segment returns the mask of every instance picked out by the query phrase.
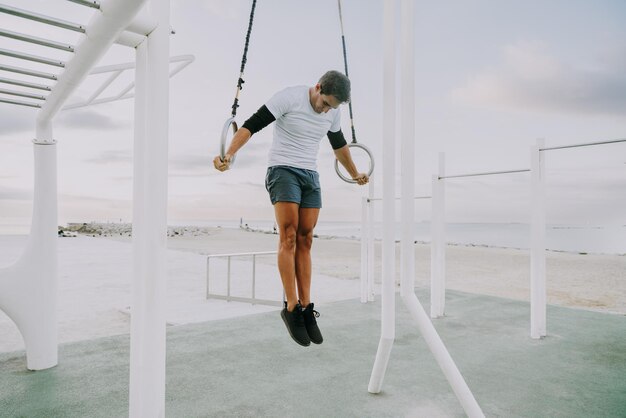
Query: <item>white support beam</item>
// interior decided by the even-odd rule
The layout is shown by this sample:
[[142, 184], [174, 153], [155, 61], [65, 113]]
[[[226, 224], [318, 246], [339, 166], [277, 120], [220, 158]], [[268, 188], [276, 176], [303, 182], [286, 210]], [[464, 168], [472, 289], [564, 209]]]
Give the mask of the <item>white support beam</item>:
[[360, 259], [361, 264], [360, 273], [360, 299], [361, 303], [367, 303], [368, 299], [368, 262], [370, 255], [368, 253], [368, 249], [370, 230], [369, 208], [370, 204], [367, 197], [363, 196], [361, 200], [361, 229], [360, 248], [361, 246]]
[[375, 190], [376, 178], [371, 176], [368, 189], [368, 217], [369, 221], [368, 236], [368, 246], [367, 250], [368, 256], [367, 273], [367, 296], [368, 302], [374, 302], [374, 288], [375, 266], [376, 251], [375, 250], [375, 220], [376, 210], [371, 199], [375, 194]]
[[110, 0], [101, 4], [100, 13], [96, 13], [87, 26], [85, 35], [76, 47], [74, 56], [67, 63], [65, 69], [58, 77], [56, 85], [39, 112], [37, 120], [37, 138], [51, 136], [45, 132], [50, 129], [50, 122], [69, 96], [82, 82], [91, 68], [109, 48], [131, 21], [146, 0]]
[[445, 312], [445, 295], [446, 291], [445, 276], [446, 272], [445, 259], [446, 240], [445, 235], [445, 180], [443, 180], [445, 173], [445, 153], [439, 152], [438, 174], [432, 176], [431, 227], [431, 285], [430, 294], [431, 299], [430, 314], [431, 318], [438, 318], [444, 316]]
[[165, 416], [166, 325], [165, 320], [167, 266], [166, 262], [168, 167], [169, 97], [169, 0], [150, 0], [149, 11], [160, 23], [137, 49], [136, 92], [135, 115], [136, 114], [133, 228], [134, 272], [131, 311], [131, 347], [129, 404], [129, 417], [159, 418]]
[[546, 249], [545, 238], [546, 233], [545, 198], [545, 166], [544, 155], [541, 150], [544, 145], [544, 139], [538, 139], [536, 144], [531, 150], [531, 213], [530, 268], [530, 338], [537, 339], [546, 336], [547, 331], [546, 318], [546, 257], [545, 253]]
[[383, 130], [386, 134], [386, 140], [383, 149], [383, 226], [382, 261], [381, 318], [381, 334], [375, 360], [368, 385], [368, 391], [373, 394], [381, 391], [388, 363], [395, 338], [395, 153], [396, 131], [396, 60], [395, 53], [396, 43], [395, 29], [396, 25], [395, 18], [395, 1], [384, 1], [383, 6], [383, 108], [382, 110]]

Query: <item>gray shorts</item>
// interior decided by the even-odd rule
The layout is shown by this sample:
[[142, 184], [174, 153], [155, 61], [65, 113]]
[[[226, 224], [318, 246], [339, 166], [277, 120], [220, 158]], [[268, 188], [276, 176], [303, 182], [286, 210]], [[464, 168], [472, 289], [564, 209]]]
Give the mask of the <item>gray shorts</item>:
[[287, 166], [272, 166], [267, 169], [265, 184], [273, 205], [277, 202], [294, 202], [299, 204], [300, 208], [322, 208], [321, 191], [318, 172], [314, 171]]

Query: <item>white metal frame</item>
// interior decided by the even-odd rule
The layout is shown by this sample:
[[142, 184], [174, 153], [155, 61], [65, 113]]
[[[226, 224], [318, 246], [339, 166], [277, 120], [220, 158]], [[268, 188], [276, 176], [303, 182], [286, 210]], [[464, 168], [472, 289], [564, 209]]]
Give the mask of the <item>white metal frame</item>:
[[446, 291], [445, 278], [446, 267], [445, 254], [446, 239], [445, 238], [445, 180], [450, 179], [522, 173], [531, 172], [531, 169], [524, 169], [506, 170], [446, 175], [445, 172], [445, 153], [439, 153], [439, 157], [438, 174], [432, 177], [432, 188], [433, 192], [432, 211], [432, 219], [431, 226], [432, 230], [431, 259], [431, 310], [430, 314], [431, 318], [437, 318], [445, 316], [445, 295]]
[[[282, 307], [285, 293], [280, 300], [269, 300], [256, 298], [256, 260], [257, 256], [275, 255], [278, 251], [261, 251], [259, 252], [229, 253], [225, 254], [211, 254], [207, 256], [206, 275], [206, 299], [217, 299], [229, 301], [243, 302], [248, 303]], [[240, 297], [231, 295], [231, 261], [232, 257], [251, 257], [252, 263], [252, 272], [251, 297]], [[210, 292], [210, 260], [214, 258], [227, 258], [227, 294], [223, 295]]]
[[[76, 46], [0, 29], [0, 35], [74, 53], [68, 62], [1, 49], [0, 54], [23, 60], [42, 63], [61, 68], [61, 72], [53, 76], [23, 68], [3, 66], [5, 70], [53, 80], [55, 84], [45, 85], [0, 77], [0, 83], [50, 92], [47, 96], [4, 90], [0, 93], [42, 101], [38, 102], [0, 98], [0, 102], [40, 108], [36, 119], [34, 205], [31, 231], [25, 250], [16, 263], [0, 271], [0, 307], [17, 325], [25, 341], [27, 366], [30, 370], [41, 370], [55, 366], [58, 362], [56, 303], [57, 281], [57, 211], [56, 144], [52, 127], [54, 118], [94, 65], [114, 42], [136, 48], [137, 66], [135, 77], [135, 161], [133, 231], [134, 268], [131, 326], [130, 392], [129, 415], [133, 417], [163, 417], [165, 412], [165, 317], [167, 174], [169, 83], [169, 36], [172, 32], [169, 23], [169, 0], [68, 0], [94, 9], [93, 17], [87, 25], [78, 25], [23, 10], [0, 5], [0, 12], [83, 33]], [[171, 72], [176, 74], [194, 58], [179, 57], [183, 63]], [[128, 91], [121, 98], [129, 98]], [[94, 104], [96, 96], [89, 103]]]
[[[56, 144], [52, 131], [52, 121], [60, 106], [76, 87], [92, 66], [108, 49], [118, 35], [129, 23], [142, 4], [143, 0], [124, 1], [120, 0], [109, 0], [101, 11], [93, 16], [78, 46], [70, 48], [63, 46], [64, 50], [74, 50], [74, 55], [68, 63], [64, 63], [60, 74], [46, 77], [57, 81], [53, 86], [48, 86], [8, 79], [0, 79], [3, 83], [50, 91], [48, 95], [40, 99], [43, 103], [1, 100], [5, 103], [39, 107], [34, 144], [35, 160], [34, 207], [30, 236], [24, 252], [15, 264], [0, 272], [0, 306], [16, 324], [23, 336], [26, 348], [27, 367], [33, 371], [52, 367], [58, 363], [56, 305], [57, 277], [57, 260], [56, 241], [57, 237]], [[21, 18], [36, 20], [75, 31], [70, 25], [58, 24], [58, 20], [22, 10], [1, 5], [0, 12], [12, 14]], [[28, 42], [35, 42], [51, 48], [60, 48], [61, 44], [27, 35], [19, 35], [3, 30], [0, 35], [13, 37]], [[29, 61], [36, 61], [58, 66], [56, 61], [3, 50], [3, 55], [9, 55]], [[32, 76], [40, 77], [45, 75], [25, 68], [12, 67], [8, 70]]]
[[[361, 272], [360, 276], [361, 284], [360, 294], [362, 303], [370, 302], [375, 300], [374, 286], [375, 278], [375, 261], [376, 257], [375, 244], [375, 219], [374, 215], [375, 203], [383, 200], [383, 197], [370, 197], [374, 195], [373, 178], [370, 178], [369, 197], [362, 197], [361, 228]], [[431, 199], [431, 196], [414, 196], [413, 200], [422, 200]], [[395, 200], [399, 200], [402, 198], [396, 197]]]
[[[413, 241], [414, 209], [414, 146], [415, 128], [414, 124], [415, 102], [414, 41], [414, 0], [402, 0], [400, 30], [402, 34], [400, 47], [401, 61], [401, 82], [402, 88], [400, 100], [402, 105], [401, 122], [402, 151], [401, 164], [401, 182], [402, 192], [401, 213], [403, 226], [401, 245], [401, 299], [415, 321], [428, 346], [466, 413], [470, 417], [484, 417], [483, 413], [415, 294], [414, 289], [414, 275], [415, 265]], [[383, 242], [383, 276], [381, 308], [381, 337], [368, 388], [370, 393], [379, 393], [381, 389], [395, 335], [395, 274], [394, 270], [395, 258], [394, 250], [395, 152], [395, 41], [394, 36], [395, 26], [395, 2], [384, 2], [384, 51], [383, 130], [388, 135], [383, 152], [383, 215], [384, 219]]]
[[[112, 73], [86, 100], [69, 104], [63, 107], [63, 110], [68, 110], [91, 106], [92, 105], [107, 103], [120, 100], [130, 99], [135, 97], [133, 90], [135, 86], [135, 81], [131, 82], [116, 94], [100, 98], [100, 97], [113, 82], [125, 71], [135, 69], [136, 65], [133, 61], [129, 63], [117, 64], [94, 68], [89, 75]], [[169, 58], [169, 62], [178, 64], [168, 72], [170, 79], [192, 63], [196, 58], [192, 55], [182, 55]]]

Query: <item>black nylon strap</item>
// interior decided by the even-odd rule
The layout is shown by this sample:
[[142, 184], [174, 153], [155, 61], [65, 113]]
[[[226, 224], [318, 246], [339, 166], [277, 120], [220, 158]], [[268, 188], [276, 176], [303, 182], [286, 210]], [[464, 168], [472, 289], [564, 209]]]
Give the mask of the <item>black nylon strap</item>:
[[238, 100], [239, 93], [242, 89], [244, 83], [243, 76], [244, 71], [247, 60], [247, 55], [251, 33], [254, 18], [254, 14], [256, 5], [256, 0], [253, 0], [250, 14], [248, 27], [246, 37], [243, 55], [242, 58], [240, 70], [240, 76], [238, 80], [237, 87], [237, 92], [232, 107], [232, 117], [236, 116], [236, 112], [238, 107], [239, 107]]
[[[341, 0], [338, 0], [339, 19], [340, 21], [343, 52], [345, 75], [349, 78], [347, 57], [345, 37], [344, 35], [343, 26], [342, 12], [341, 5]], [[350, 119], [351, 125], [352, 143], [357, 143], [356, 135], [355, 130], [353, 119], [352, 101], [348, 102]]]

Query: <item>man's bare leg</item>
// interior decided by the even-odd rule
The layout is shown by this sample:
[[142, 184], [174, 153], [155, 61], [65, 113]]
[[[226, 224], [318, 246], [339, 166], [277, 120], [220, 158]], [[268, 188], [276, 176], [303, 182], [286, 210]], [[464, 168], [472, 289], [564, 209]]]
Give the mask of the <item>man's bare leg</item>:
[[298, 298], [296, 286], [296, 265], [295, 261], [296, 245], [296, 239], [298, 227], [299, 212], [299, 204], [291, 202], [278, 202], [274, 205], [276, 222], [279, 230], [279, 241], [277, 261], [278, 267], [287, 301], [287, 308], [291, 313], [298, 302]]
[[307, 307], [310, 302], [311, 276], [312, 267], [311, 264], [311, 250], [313, 238], [313, 231], [318, 219], [320, 208], [299, 208], [299, 219], [297, 229], [297, 233], [295, 253], [295, 272], [297, 284], [299, 300], [303, 308]]

